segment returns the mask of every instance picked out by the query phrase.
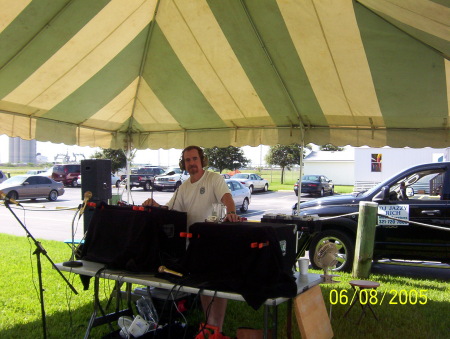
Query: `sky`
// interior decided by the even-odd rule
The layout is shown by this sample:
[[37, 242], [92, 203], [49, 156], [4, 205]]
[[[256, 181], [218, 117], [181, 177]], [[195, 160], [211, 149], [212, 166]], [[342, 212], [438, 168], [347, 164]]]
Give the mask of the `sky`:
[[[159, 150], [137, 150], [133, 163], [138, 164], [145, 164], [163, 166], [178, 166], [179, 158], [181, 154], [181, 149]], [[88, 158], [101, 149], [97, 148], [74, 146], [70, 146], [62, 144], [56, 144], [49, 142], [41, 142], [37, 141], [37, 153], [41, 153], [41, 155], [47, 157], [49, 162], [53, 162], [58, 154], [69, 155], [72, 160], [75, 154], [84, 154], [85, 157]], [[255, 147], [246, 146], [242, 147], [244, 154], [251, 162], [252, 166], [258, 166], [265, 163], [265, 157], [270, 147], [262, 145], [261, 146]], [[0, 163], [6, 163], [9, 159], [9, 148], [8, 137], [5, 135], [0, 135]], [[80, 156], [78, 156], [79, 159], [84, 159]]]

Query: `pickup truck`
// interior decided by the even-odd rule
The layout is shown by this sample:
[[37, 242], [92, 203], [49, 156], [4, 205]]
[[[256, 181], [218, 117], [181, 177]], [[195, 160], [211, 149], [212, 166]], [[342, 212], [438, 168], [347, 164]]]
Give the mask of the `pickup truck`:
[[[162, 167], [150, 166], [152, 167], [143, 167], [138, 169], [135, 173], [130, 175], [130, 189], [134, 187], [143, 187], [145, 191], [149, 191], [152, 188], [155, 176], [162, 175], [165, 171]], [[122, 175], [122, 180], [126, 180], [126, 175]]]
[[187, 179], [189, 178], [189, 173], [185, 170], [183, 171], [179, 168], [171, 168], [161, 176], [156, 177], [153, 183], [156, 190], [160, 191], [164, 189], [171, 189], [175, 192], [180, 185]]
[[[310, 237], [305, 247], [309, 247], [309, 256], [313, 268], [318, 269], [318, 265], [314, 260], [314, 254], [318, 247], [327, 240], [335, 243], [339, 249], [337, 271], [351, 271], [354, 257], [356, 236], [358, 221], [358, 214], [347, 215], [359, 211], [359, 202], [364, 201], [370, 201], [378, 203], [378, 210], [373, 259], [392, 259], [430, 261], [450, 263], [450, 162], [439, 162], [419, 165], [405, 170], [378, 184], [367, 191], [316, 199], [301, 203], [298, 214], [297, 203], [293, 207], [293, 219], [298, 218], [302, 219], [319, 217], [319, 222], [310, 222], [304, 231]], [[379, 214], [398, 218], [402, 221], [387, 218]], [[406, 185], [406, 197], [400, 193]]]

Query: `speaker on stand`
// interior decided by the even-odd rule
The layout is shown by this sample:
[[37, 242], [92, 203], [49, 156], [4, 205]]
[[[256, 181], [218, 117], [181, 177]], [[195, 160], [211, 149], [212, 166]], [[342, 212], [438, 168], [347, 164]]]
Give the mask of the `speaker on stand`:
[[[107, 204], [109, 199], [112, 197], [111, 178], [111, 160], [107, 159], [87, 159], [85, 160], [81, 160], [81, 174], [82, 180], [81, 191], [82, 199], [86, 198], [86, 192], [91, 192], [92, 196], [88, 202], [94, 203], [98, 206], [101, 204]], [[95, 207], [86, 206], [83, 216], [84, 228], [84, 234], [88, 230], [89, 224], [95, 211]]]

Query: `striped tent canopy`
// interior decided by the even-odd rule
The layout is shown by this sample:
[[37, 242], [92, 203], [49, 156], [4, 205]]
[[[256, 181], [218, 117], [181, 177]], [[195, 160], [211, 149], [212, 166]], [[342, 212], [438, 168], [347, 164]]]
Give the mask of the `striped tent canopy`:
[[104, 0], [0, 0], [0, 134], [65, 144], [109, 148], [181, 148], [189, 144], [213, 147], [302, 143], [381, 146], [444, 147], [449, 146], [450, 50], [450, 6], [447, 0]]

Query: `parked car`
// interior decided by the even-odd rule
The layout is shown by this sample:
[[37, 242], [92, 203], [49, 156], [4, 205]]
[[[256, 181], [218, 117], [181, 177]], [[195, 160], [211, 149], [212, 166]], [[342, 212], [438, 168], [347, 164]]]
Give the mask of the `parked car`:
[[[359, 206], [361, 202], [373, 202], [378, 204], [378, 216], [376, 222], [373, 256], [373, 260], [388, 259], [435, 261], [450, 264], [450, 162], [436, 162], [412, 167], [404, 170], [380, 183], [366, 191], [320, 198], [301, 203], [299, 209], [301, 219], [316, 216], [323, 218], [319, 223], [312, 222], [306, 227], [302, 227], [305, 244], [309, 244], [309, 254], [312, 266], [315, 270], [319, 267], [314, 254], [322, 243], [329, 240], [337, 245], [338, 251], [336, 270], [350, 271], [354, 260], [358, 218]], [[295, 204], [292, 211], [294, 216], [298, 215], [297, 204]], [[406, 192], [406, 198], [401, 192], [404, 188]]]
[[171, 189], [174, 191], [186, 180], [188, 179], [190, 175], [187, 171], [183, 171], [179, 168], [170, 168], [164, 174], [160, 176], [156, 176], [153, 183], [153, 187], [157, 190], [160, 191], [164, 189]]
[[[143, 187], [145, 191], [149, 191], [153, 186], [154, 178], [157, 176], [162, 175], [167, 171], [161, 167], [155, 166], [146, 166], [138, 169], [135, 174], [130, 174], [130, 190], [134, 187]], [[126, 182], [126, 175], [122, 175], [122, 179], [128, 187], [128, 185]]]
[[229, 179], [232, 177], [230, 175], [225, 173], [221, 173], [221, 176], [225, 179]]
[[53, 172], [53, 167], [50, 168], [43, 172], [39, 173], [39, 175], [49, 177], [47, 178], [52, 178]]
[[26, 174], [29, 175], [35, 175], [40, 174], [46, 172], [46, 170], [28, 170]]
[[251, 173], [238, 173], [234, 175], [230, 178], [233, 179], [238, 180], [241, 184], [245, 185], [250, 191], [250, 193], [253, 193], [253, 191], [268, 191], [269, 184], [267, 180], [262, 178], [257, 174]]
[[6, 174], [1, 170], [0, 171], [0, 183], [1, 183], [7, 180], [8, 178]]
[[[327, 192], [330, 196], [334, 194], [334, 185], [332, 181], [323, 175], [303, 175], [301, 182], [301, 193], [307, 193], [311, 195], [317, 195], [323, 197]], [[297, 197], [298, 195], [298, 186], [299, 182], [298, 180], [294, 187], [294, 191]]]
[[236, 208], [237, 209], [239, 208], [241, 212], [246, 212], [248, 211], [248, 207], [251, 200], [251, 193], [249, 189], [238, 181], [237, 180], [229, 179], [225, 179], [226, 182], [231, 192]]
[[47, 177], [39, 175], [17, 175], [7, 180], [0, 184], [0, 190], [10, 198], [17, 200], [22, 199], [30, 199], [45, 198], [51, 201], [56, 201], [58, 197], [64, 194], [64, 186], [61, 182], [57, 182]]
[[[111, 187], [115, 186], [115, 187], [119, 188], [121, 183], [121, 178], [111, 173]], [[80, 174], [74, 181], [73, 185], [71, 186], [81, 186], [82, 184], [82, 179]]]
[[53, 166], [53, 170], [52, 179], [58, 182], [63, 182], [64, 186], [68, 186], [70, 185], [74, 186], [77, 184], [73, 181], [77, 179], [81, 172], [81, 165], [79, 164], [61, 164]]

